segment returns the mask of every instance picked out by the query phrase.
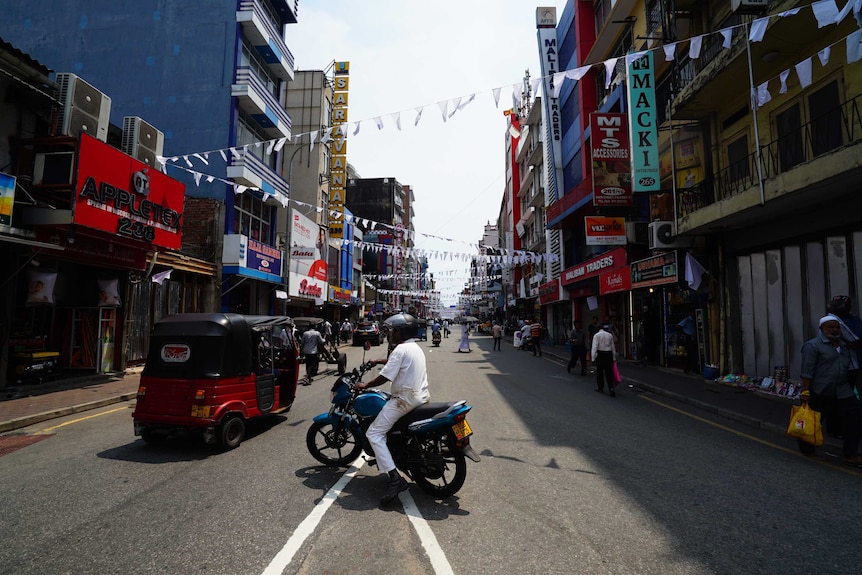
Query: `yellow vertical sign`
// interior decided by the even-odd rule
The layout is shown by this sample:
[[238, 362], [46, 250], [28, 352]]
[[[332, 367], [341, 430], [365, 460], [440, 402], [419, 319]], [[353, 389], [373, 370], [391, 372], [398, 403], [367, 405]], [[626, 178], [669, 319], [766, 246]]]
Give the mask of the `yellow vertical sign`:
[[334, 76], [332, 121], [333, 129], [333, 137], [331, 141], [331, 151], [329, 171], [329, 182], [330, 212], [329, 227], [330, 237], [337, 238], [344, 238], [344, 208], [346, 197], [347, 151], [346, 133], [348, 118], [349, 62], [336, 62]]

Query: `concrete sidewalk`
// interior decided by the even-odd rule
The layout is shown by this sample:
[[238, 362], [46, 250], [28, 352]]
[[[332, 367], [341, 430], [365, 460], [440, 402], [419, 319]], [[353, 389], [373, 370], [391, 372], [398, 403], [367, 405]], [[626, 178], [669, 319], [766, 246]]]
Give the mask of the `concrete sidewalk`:
[[[618, 364], [625, 383], [620, 392], [624, 396], [628, 391], [628, 385], [692, 405], [711, 413], [757, 428], [784, 434], [789, 418], [791, 401], [786, 398], [764, 394], [760, 392], [733, 388], [706, 381], [697, 376], [684, 374], [678, 370], [658, 367], [646, 367], [634, 362], [623, 360]], [[92, 375], [88, 377], [7, 388], [0, 393], [0, 433], [22, 428], [44, 421], [136, 398], [141, 368], [133, 368], [122, 374], [107, 376]], [[568, 361], [568, 355], [562, 346], [544, 346], [542, 358], [535, 361], [549, 360], [559, 364], [562, 371]], [[491, 336], [473, 335], [470, 342], [490, 351], [492, 341]], [[584, 380], [594, 386], [594, 376], [581, 376], [579, 368], [570, 375], [574, 380]], [[506, 352], [524, 354], [526, 360], [529, 352], [521, 352], [508, 345]], [[349, 343], [340, 346], [349, 352]]]

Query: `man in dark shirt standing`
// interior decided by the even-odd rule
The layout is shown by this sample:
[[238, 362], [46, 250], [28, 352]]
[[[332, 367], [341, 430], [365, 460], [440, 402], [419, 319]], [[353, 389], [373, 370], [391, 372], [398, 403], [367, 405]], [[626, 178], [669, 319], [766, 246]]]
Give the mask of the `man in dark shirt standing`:
[[569, 363], [567, 366], [567, 372], [571, 373], [571, 369], [575, 367], [580, 361], [581, 369], [581, 375], [587, 375], [586, 358], [586, 334], [579, 319], [573, 322], [573, 328], [569, 334], [569, 339], [571, 347], [571, 354]]

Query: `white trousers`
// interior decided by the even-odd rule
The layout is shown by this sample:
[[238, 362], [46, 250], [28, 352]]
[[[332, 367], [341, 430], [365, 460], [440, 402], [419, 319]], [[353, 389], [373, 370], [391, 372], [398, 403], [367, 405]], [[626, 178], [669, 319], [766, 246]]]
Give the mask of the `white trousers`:
[[372, 448], [376, 458], [378, 468], [381, 473], [387, 473], [397, 468], [386, 443], [386, 435], [400, 418], [419, 406], [429, 401], [429, 395], [405, 394], [405, 397], [393, 397], [387, 401], [367, 431], [366, 436]]

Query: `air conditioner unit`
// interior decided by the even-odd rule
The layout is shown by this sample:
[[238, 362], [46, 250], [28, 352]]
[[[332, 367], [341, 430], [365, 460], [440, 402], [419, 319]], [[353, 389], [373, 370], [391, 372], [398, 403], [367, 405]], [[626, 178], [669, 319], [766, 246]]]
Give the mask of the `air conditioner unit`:
[[68, 73], [57, 74], [58, 94], [58, 99], [61, 103], [58, 113], [57, 124], [62, 134], [70, 136], [78, 136], [82, 131], [104, 142], [106, 142], [110, 120], [111, 102], [110, 98], [74, 74]]
[[647, 222], [625, 222], [626, 232], [627, 244], [648, 244], [648, 239], [649, 231]]
[[673, 235], [674, 226], [672, 221], [656, 221], [648, 224], [648, 248], [654, 250], [684, 247], [688, 247], [691, 243], [686, 239], [677, 237]]
[[156, 156], [163, 156], [164, 137], [163, 133], [139, 117], [127, 116], [123, 120], [123, 128], [121, 150], [125, 153], [152, 167], [159, 168]]
[[731, 0], [731, 8], [733, 12], [740, 14], [760, 14], [764, 12], [768, 6], [770, 0]]

